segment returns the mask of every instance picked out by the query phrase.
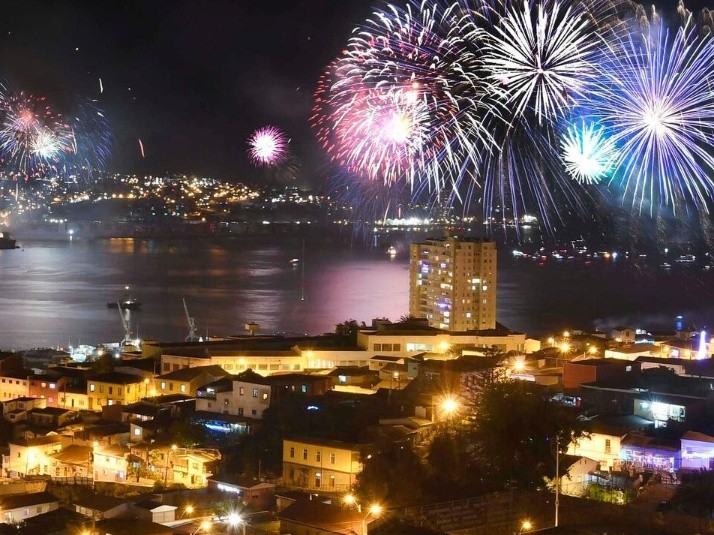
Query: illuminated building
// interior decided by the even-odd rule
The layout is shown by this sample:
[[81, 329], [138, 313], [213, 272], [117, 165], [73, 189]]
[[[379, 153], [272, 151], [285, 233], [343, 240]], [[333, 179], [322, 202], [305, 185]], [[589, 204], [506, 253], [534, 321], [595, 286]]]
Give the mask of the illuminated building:
[[350, 492], [356, 481], [356, 477], [362, 470], [360, 459], [367, 445], [363, 444], [340, 442], [332, 440], [296, 438], [283, 440], [283, 481], [284, 485], [311, 491], [320, 490], [326, 492]]
[[484, 330], [496, 328], [496, 272], [497, 266], [496, 247], [494, 242], [481, 239], [448, 237], [439, 239], [429, 239], [424, 242], [410, 244], [410, 315], [419, 318], [426, 318], [430, 327], [454, 331]]

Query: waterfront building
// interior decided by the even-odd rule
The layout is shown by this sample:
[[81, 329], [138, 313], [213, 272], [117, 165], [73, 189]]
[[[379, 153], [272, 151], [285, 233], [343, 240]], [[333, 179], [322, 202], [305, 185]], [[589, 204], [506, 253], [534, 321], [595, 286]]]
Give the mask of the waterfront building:
[[496, 327], [496, 282], [497, 259], [495, 242], [474, 238], [447, 237], [438, 239], [434, 238], [410, 245], [410, 298], [409, 312], [412, 317], [427, 319], [429, 326], [450, 331], [463, 331], [492, 329]]

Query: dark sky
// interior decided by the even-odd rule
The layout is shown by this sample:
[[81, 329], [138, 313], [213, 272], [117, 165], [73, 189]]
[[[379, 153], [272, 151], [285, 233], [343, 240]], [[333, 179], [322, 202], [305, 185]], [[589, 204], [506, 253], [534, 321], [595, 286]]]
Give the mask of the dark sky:
[[[280, 127], [289, 135], [294, 153], [303, 161], [301, 182], [320, 183], [321, 153], [307, 124], [313, 88], [321, 71], [343, 48], [352, 29], [367, 17], [379, 0], [44, 0], [4, 0], [0, 17], [0, 75], [12, 88], [46, 96], [57, 110], [70, 114], [76, 97], [97, 98], [111, 120], [115, 142], [110, 169], [143, 173], [185, 172], [230, 179], [260, 178], [262, 172], [249, 166], [246, 156], [246, 139], [254, 129], [269, 123]], [[141, 160], [137, 139], [143, 139], [147, 159]], [[99, 77], [103, 81], [104, 93], [99, 94]], [[675, 0], [665, 0], [670, 9]], [[699, 0], [688, 5], [707, 3]]]
[[[370, 2], [363, 0], [283, 0], [279, 2], [259, 0], [122, 0], [60, 1], [16, 0], [4, 2], [0, 22], [0, 74], [12, 88], [47, 96], [56, 109], [70, 114], [75, 97], [96, 97], [110, 118], [115, 141], [111, 169], [144, 173], [159, 172], [192, 172], [228, 179], [258, 178], [261, 172], [251, 168], [246, 159], [246, 139], [253, 129], [270, 123], [280, 127], [289, 135], [294, 152], [304, 161], [303, 174], [308, 176], [321, 167], [321, 153], [307, 124], [313, 89], [323, 67], [341, 51], [353, 27], [370, 13]], [[138, 137], [144, 141], [146, 160], [140, 159]], [[99, 93], [99, 77], [105, 90]]]

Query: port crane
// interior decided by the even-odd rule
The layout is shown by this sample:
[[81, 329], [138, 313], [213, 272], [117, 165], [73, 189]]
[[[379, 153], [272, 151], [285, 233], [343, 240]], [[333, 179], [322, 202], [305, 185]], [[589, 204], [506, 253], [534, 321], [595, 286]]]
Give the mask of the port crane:
[[124, 337], [121, 343], [122, 346], [130, 344], [133, 342], [132, 336], [129, 316], [130, 312], [127, 310], [127, 317], [125, 317], [122, 309], [119, 302], [117, 302], [117, 308], [120, 318], [124, 332]]
[[189, 332], [184, 341], [191, 342], [199, 341], [199, 338], [197, 334], [197, 330], [195, 322], [195, 318], [191, 317], [184, 297], [182, 300], [185, 313], [189, 331]]

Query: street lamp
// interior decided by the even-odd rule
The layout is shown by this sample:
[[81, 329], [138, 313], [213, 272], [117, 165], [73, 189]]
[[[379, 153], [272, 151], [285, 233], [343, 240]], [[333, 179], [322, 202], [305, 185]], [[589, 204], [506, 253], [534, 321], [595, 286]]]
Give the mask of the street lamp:
[[228, 516], [227, 522], [230, 527], [234, 529], [241, 525], [242, 527], [242, 535], [246, 535], [246, 520], [239, 513], [235, 512], [231, 512]]
[[194, 513], [194, 507], [190, 504], [185, 507], [184, 512], [185, 515], [190, 515]]
[[173, 453], [177, 450], [177, 446], [176, 444], [172, 444], [170, 449], [167, 453], [165, 465], [165, 469], [164, 486], [167, 486], [168, 470], [169, 464], [171, 457], [172, 453]]
[[348, 494], [343, 497], [343, 502], [347, 505], [353, 505], [356, 503], [356, 499], [354, 495], [352, 494]]
[[439, 407], [442, 413], [445, 418], [449, 418], [453, 417], [460, 408], [460, 404], [458, 400], [455, 396], [451, 395], [446, 395], [440, 400]]
[[192, 533], [192, 535], [196, 535], [199, 531], [203, 531], [205, 533], [211, 530], [212, 524], [210, 520], [203, 520], [199, 525], [197, 529]]
[[533, 526], [532, 522], [530, 520], [526, 519], [522, 521], [519, 533], [524, 533], [529, 531], [532, 530]]

